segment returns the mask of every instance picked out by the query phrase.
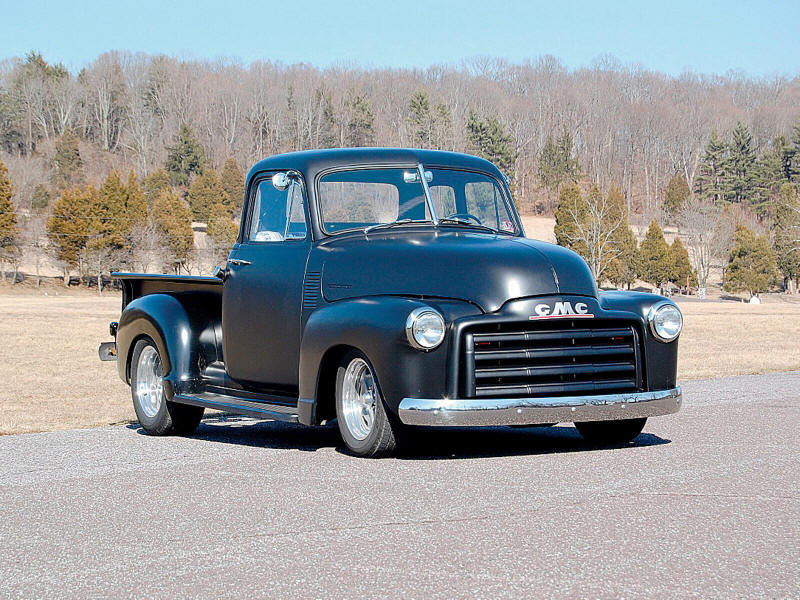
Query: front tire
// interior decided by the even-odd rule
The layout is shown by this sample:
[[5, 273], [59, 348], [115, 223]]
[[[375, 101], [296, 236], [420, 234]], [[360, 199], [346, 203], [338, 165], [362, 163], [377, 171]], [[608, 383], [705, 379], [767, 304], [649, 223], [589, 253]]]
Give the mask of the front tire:
[[591, 443], [599, 445], [623, 445], [635, 439], [642, 431], [648, 418], [604, 421], [576, 422], [575, 426], [585, 440]]
[[151, 339], [143, 338], [136, 343], [131, 360], [131, 391], [134, 408], [139, 422], [146, 433], [159, 436], [168, 435], [188, 435], [194, 432], [202, 419], [204, 408], [172, 402], [167, 397], [163, 382], [162, 364], [160, 353]]
[[397, 444], [397, 429], [400, 425], [393, 425], [385, 406], [375, 373], [365, 355], [355, 350], [347, 353], [343, 358], [337, 371], [336, 384], [336, 409], [338, 426], [344, 443], [353, 454], [365, 457], [380, 457], [389, 455], [395, 451]]

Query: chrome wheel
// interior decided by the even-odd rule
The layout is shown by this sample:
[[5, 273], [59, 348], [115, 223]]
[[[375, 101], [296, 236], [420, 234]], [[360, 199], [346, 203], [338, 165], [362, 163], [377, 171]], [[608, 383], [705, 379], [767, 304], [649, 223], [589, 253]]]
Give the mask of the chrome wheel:
[[341, 399], [342, 417], [349, 433], [357, 440], [364, 440], [371, 432], [375, 423], [376, 407], [378, 395], [373, 374], [368, 364], [362, 358], [354, 358], [347, 366], [342, 380]]
[[158, 414], [164, 399], [162, 368], [159, 354], [153, 346], [147, 345], [140, 353], [137, 364], [135, 396], [140, 409], [147, 417], [152, 418]]

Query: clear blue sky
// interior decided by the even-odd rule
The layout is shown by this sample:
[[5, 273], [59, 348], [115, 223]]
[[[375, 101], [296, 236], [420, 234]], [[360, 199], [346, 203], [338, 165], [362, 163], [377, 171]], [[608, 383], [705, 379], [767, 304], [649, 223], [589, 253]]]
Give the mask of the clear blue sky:
[[305, 62], [320, 66], [344, 62], [368, 66], [426, 67], [438, 63], [458, 64], [465, 57], [488, 54], [517, 62], [544, 54], [554, 55], [571, 68], [587, 65], [598, 55], [611, 54], [623, 61], [674, 74], [687, 69], [704, 73], [723, 73], [732, 69], [755, 75], [800, 75], [800, 0], [654, 1], [650, 0], [528, 1], [483, 0], [395, 2], [344, 0], [321, 0], [273, 2], [141, 0], [134, 2], [112, 0], [80, 2], [2, 0], [0, 27], [0, 59], [23, 55], [32, 48], [41, 51], [47, 59], [77, 69], [103, 52], [111, 49], [173, 54], [198, 58], [236, 57], [246, 62], [264, 58], [288, 63]]

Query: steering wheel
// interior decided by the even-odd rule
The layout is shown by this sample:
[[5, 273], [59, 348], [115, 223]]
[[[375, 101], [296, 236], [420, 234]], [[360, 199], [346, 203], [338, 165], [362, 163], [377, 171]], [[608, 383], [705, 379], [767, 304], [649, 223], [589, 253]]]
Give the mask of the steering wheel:
[[470, 213], [453, 213], [446, 216], [445, 219], [453, 219], [458, 218], [470, 220], [474, 220], [478, 225], [482, 225], [482, 221], [474, 215]]

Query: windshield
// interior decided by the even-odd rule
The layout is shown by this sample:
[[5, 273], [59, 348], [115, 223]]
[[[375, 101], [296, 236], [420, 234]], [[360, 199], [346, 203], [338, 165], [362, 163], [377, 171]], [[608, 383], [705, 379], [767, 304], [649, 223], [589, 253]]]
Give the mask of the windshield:
[[398, 222], [410, 222], [433, 223], [429, 204], [433, 205], [437, 218], [442, 226], [466, 225], [513, 234], [517, 232], [514, 219], [503, 189], [495, 179], [482, 173], [449, 169], [425, 169], [425, 178], [430, 194], [430, 203], [426, 198], [426, 191], [420, 179], [418, 168], [376, 168], [340, 171], [323, 176], [319, 181], [318, 199], [319, 211], [324, 231], [331, 233], [355, 229], [366, 229]]

